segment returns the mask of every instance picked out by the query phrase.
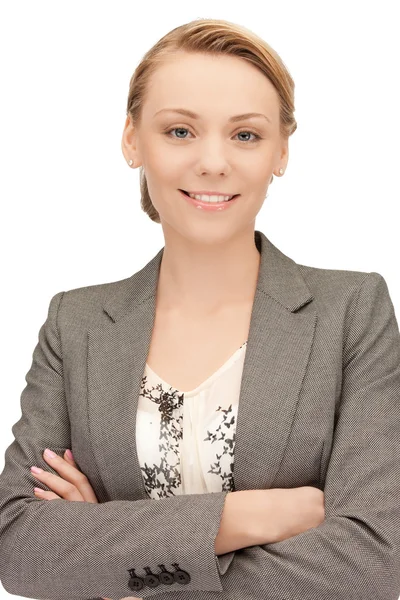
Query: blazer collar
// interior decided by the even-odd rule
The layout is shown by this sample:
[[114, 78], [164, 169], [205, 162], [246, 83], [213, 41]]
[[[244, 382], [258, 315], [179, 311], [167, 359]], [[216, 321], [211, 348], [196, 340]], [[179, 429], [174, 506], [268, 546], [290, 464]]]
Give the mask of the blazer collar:
[[[261, 255], [257, 288], [275, 300], [289, 311], [293, 312], [314, 298], [313, 297], [302, 276], [296, 263], [277, 248], [261, 231], [255, 230], [254, 235], [255, 243]], [[122, 280], [123, 285], [114, 296], [105, 301], [103, 307], [115, 323], [141, 303], [149, 299], [149, 297], [155, 295], [158, 281], [159, 272], [164, 248], [161, 248], [157, 254], [139, 271], [126, 280]]]
[[[257, 286], [254, 299], [240, 391], [234, 454], [234, 474], [235, 490], [271, 488], [282, 461], [313, 342], [317, 317], [316, 311], [310, 304], [305, 311], [297, 310], [311, 301], [313, 297], [296, 263], [272, 244], [262, 232], [255, 230], [254, 239], [261, 256]], [[93, 327], [88, 330], [88, 355], [87, 360], [88, 378], [87, 405], [91, 443], [102, 480], [109, 499], [132, 500], [147, 499], [136, 447], [136, 414], [155, 316], [155, 300], [159, 270], [163, 252], [163, 247], [142, 269], [127, 279], [120, 281], [113, 296], [106, 299], [103, 306], [110, 319], [105, 325]]]

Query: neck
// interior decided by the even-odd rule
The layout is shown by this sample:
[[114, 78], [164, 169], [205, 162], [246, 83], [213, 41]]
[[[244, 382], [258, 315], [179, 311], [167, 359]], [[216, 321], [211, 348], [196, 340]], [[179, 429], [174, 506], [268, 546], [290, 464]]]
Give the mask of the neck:
[[165, 244], [160, 268], [157, 292], [157, 305], [161, 310], [194, 313], [200, 316], [214, 313], [221, 310], [225, 307], [253, 302], [258, 276], [261, 256], [254, 242], [254, 229], [250, 228], [232, 238], [216, 243], [203, 239], [199, 242], [177, 235], [176, 230], [165, 236]]

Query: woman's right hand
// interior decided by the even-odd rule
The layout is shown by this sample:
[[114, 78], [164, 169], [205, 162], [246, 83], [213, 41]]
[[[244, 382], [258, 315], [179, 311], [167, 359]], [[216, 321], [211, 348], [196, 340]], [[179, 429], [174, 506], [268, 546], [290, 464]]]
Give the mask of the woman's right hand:
[[275, 507], [277, 523], [277, 532], [276, 541], [282, 541], [311, 529], [319, 526], [325, 519], [324, 493], [318, 488], [310, 486], [303, 486], [296, 488], [275, 488], [268, 490], [270, 499]]

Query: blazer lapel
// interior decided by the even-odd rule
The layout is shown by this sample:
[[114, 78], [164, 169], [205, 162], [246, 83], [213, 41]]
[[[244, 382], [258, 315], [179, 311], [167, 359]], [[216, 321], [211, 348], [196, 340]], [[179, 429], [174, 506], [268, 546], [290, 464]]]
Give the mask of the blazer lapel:
[[[297, 310], [314, 299], [296, 263], [276, 248], [262, 232], [255, 230], [255, 242], [261, 255], [257, 287], [254, 299], [240, 393], [234, 452], [234, 474], [235, 490], [271, 488], [279, 469], [295, 415], [297, 402], [312, 346], [317, 318], [314, 308], [309, 307], [306, 313]], [[141, 270], [122, 282], [118, 293], [105, 301], [103, 306], [111, 321], [105, 326], [91, 328], [88, 332], [88, 405], [89, 427], [93, 450], [107, 493], [111, 499], [135, 500], [148, 498], [138, 460], [135, 438], [136, 415], [142, 379], [149, 350], [155, 315], [157, 283], [163, 252], [163, 248]]]

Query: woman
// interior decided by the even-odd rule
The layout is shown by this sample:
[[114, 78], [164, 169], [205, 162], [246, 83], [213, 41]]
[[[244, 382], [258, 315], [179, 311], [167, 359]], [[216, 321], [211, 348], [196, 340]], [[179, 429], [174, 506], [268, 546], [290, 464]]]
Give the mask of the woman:
[[[129, 167], [141, 167], [142, 209], [162, 227], [166, 244], [144, 268], [125, 280], [56, 293], [52, 299], [21, 397], [22, 417], [13, 427], [15, 441], [6, 449], [4, 470], [0, 477], [1, 551], [0, 575], [7, 592], [30, 597], [146, 597], [167, 591], [173, 598], [211, 600], [218, 591], [226, 598], [289, 598], [348, 599], [394, 599], [399, 596], [400, 512], [400, 333], [385, 279], [379, 273], [323, 269], [295, 263], [253, 227], [274, 175], [283, 176], [288, 162], [288, 138], [296, 129], [293, 82], [277, 52], [250, 31], [226, 21], [201, 19], [173, 29], [145, 55], [131, 80], [121, 149]], [[32, 493], [37, 483], [49, 489]]]

